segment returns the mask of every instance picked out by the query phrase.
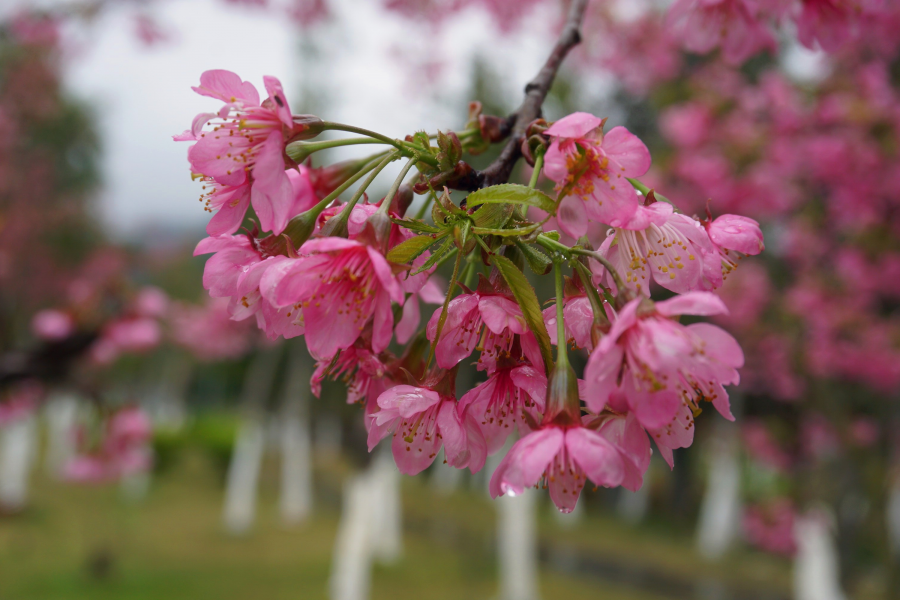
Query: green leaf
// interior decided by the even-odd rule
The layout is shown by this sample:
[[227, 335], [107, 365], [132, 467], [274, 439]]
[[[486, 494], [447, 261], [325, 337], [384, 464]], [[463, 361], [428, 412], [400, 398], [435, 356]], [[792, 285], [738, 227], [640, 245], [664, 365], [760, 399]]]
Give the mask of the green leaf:
[[480, 235], [512, 236], [520, 236], [527, 235], [535, 231], [536, 227], [530, 226], [525, 228], [503, 229], [490, 229], [477, 227], [473, 228], [473, 232]]
[[391, 218], [392, 223], [410, 230], [422, 233], [439, 233], [443, 230], [426, 223], [424, 221], [412, 219], [401, 219]]
[[428, 235], [422, 235], [408, 239], [394, 247], [387, 253], [386, 257], [388, 261], [400, 264], [405, 264], [413, 260], [433, 244], [438, 241], [439, 237]]
[[515, 245], [524, 256], [526, 261], [533, 272], [539, 275], [545, 275], [550, 272], [552, 266], [552, 262], [550, 258], [538, 249], [533, 246], [524, 243], [519, 240], [515, 240]]
[[424, 271], [430, 268], [445, 256], [450, 250], [456, 250], [453, 236], [447, 236], [444, 242], [438, 250], [422, 265], [411, 274], [415, 275]]
[[490, 229], [501, 229], [509, 220], [515, 210], [513, 204], [492, 204], [494, 203], [481, 206], [471, 216], [476, 227]]
[[467, 198], [467, 207], [473, 207], [484, 204], [513, 204], [534, 206], [550, 214], [556, 214], [556, 202], [546, 194], [538, 190], [529, 188], [525, 186], [516, 184], [502, 184], [481, 189], [471, 193]]
[[539, 303], [534, 290], [521, 271], [516, 267], [514, 263], [504, 256], [494, 255], [491, 260], [503, 276], [510, 288], [523, 313], [524, 319], [537, 340], [544, 361], [545, 371], [549, 374], [553, 362], [550, 339], [545, 325]]

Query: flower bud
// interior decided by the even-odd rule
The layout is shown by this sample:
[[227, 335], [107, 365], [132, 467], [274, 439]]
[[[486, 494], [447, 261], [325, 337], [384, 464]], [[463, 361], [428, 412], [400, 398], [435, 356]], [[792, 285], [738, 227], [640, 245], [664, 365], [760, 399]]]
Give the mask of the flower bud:
[[314, 115], [293, 115], [293, 126], [286, 137], [289, 142], [311, 139], [317, 136], [325, 130], [324, 123], [320, 118]]
[[542, 424], [573, 425], [580, 423], [580, 403], [577, 376], [567, 360], [558, 361], [551, 373], [547, 392], [546, 407]]

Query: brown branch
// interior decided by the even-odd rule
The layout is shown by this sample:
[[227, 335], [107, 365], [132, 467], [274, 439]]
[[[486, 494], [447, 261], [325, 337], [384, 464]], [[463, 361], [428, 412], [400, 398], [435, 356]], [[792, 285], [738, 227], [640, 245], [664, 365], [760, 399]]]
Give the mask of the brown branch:
[[512, 124], [510, 137], [500, 154], [488, 167], [481, 171], [475, 171], [464, 179], [454, 182], [454, 188], [469, 191], [508, 182], [516, 163], [522, 155], [521, 146], [528, 125], [541, 116], [542, 106], [561, 64], [571, 49], [581, 41], [580, 30], [588, 0], [571, 0], [566, 21], [556, 43], [542, 69], [525, 87], [525, 99], [518, 109], [508, 117], [507, 122]]

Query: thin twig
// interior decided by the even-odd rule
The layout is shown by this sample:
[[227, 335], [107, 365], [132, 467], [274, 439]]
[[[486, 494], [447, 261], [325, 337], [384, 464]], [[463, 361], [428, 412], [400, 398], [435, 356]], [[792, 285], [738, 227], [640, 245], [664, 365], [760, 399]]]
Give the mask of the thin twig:
[[513, 123], [510, 137], [498, 158], [482, 171], [476, 171], [470, 176], [455, 183], [457, 188], [469, 191], [508, 182], [515, 165], [521, 156], [521, 144], [525, 137], [526, 130], [529, 124], [541, 116], [542, 106], [561, 64], [571, 49], [581, 41], [580, 30], [588, 0], [572, 0], [570, 6], [566, 22], [549, 57], [540, 71], [525, 87], [525, 99], [518, 109], [507, 119]]

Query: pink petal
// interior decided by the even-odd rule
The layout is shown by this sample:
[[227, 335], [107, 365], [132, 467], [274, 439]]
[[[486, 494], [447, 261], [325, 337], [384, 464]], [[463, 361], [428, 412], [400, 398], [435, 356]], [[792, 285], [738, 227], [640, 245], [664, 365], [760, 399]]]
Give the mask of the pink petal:
[[404, 418], [409, 418], [425, 411], [441, 401], [439, 394], [430, 389], [405, 385], [399, 385], [387, 390], [378, 397], [377, 404], [383, 410], [395, 410], [396, 414]]
[[602, 147], [611, 160], [610, 171], [613, 172], [613, 163], [618, 163], [617, 175], [634, 178], [643, 176], [649, 169], [651, 162], [651, 157], [648, 149], [638, 137], [628, 131], [625, 127], [617, 126], [605, 134]]
[[672, 317], [685, 314], [703, 316], [708, 316], [720, 314], [728, 314], [728, 311], [721, 299], [713, 293], [707, 292], [696, 291], [685, 293], [670, 299], [656, 303], [656, 309], [658, 313], [664, 316]]
[[618, 345], [611, 345], [606, 351], [598, 349], [591, 353], [584, 371], [585, 379], [585, 401], [590, 411], [598, 414], [605, 408], [610, 396], [619, 386], [618, 379], [625, 351]]
[[390, 343], [393, 332], [393, 311], [391, 305], [391, 300], [386, 291], [380, 290], [376, 297], [373, 318], [372, 350], [377, 353], [384, 351]]
[[485, 324], [492, 332], [499, 335], [508, 329], [514, 333], [521, 334], [527, 330], [521, 310], [516, 302], [502, 296], [483, 296], [479, 301], [478, 307]]
[[419, 302], [415, 298], [411, 298], [404, 303], [401, 319], [395, 329], [397, 342], [401, 344], [406, 344], [415, 333], [419, 325], [421, 317], [420, 318]]
[[382, 254], [377, 250], [369, 246], [366, 246], [369, 258], [376, 275], [384, 288], [389, 294], [389, 298], [400, 305], [404, 303], [405, 296], [401, 287], [393, 273], [389, 264]]
[[624, 476], [624, 468], [622, 459], [614, 446], [600, 434], [592, 430], [581, 427], [574, 427], [567, 430], [565, 436], [565, 443], [570, 456], [584, 471], [588, 477], [598, 486], [610, 487], [619, 486]]
[[222, 100], [227, 103], [241, 101], [248, 106], [259, 106], [259, 96], [254, 86], [248, 82], [244, 82], [235, 73], [225, 70], [208, 70], [201, 74], [199, 87], [191, 87], [195, 92], [201, 95]]
[[261, 228], [265, 231], [270, 231], [279, 236], [286, 226], [291, 216], [290, 211], [293, 201], [293, 188], [290, 180], [285, 172], [283, 156], [284, 148], [283, 138], [280, 132], [273, 132], [260, 147], [252, 173], [253, 177], [251, 196], [251, 202], [259, 218]]
[[584, 201], [576, 196], [570, 195], [563, 198], [559, 205], [557, 212], [557, 223], [563, 233], [577, 240], [586, 234], [588, 229], [588, 219]]
[[545, 131], [545, 135], [553, 137], [570, 138], [583, 138], [590, 132], [599, 127], [603, 121], [603, 119], [584, 112], [576, 112], [556, 121]]
[[276, 106], [276, 113], [283, 124], [288, 127], [293, 127], [293, 118], [281, 83], [277, 78], [270, 76], [264, 76], [263, 81], [270, 98]]
[[516, 442], [498, 466], [490, 481], [489, 488], [492, 499], [507, 493], [514, 495], [522, 494], [526, 488], [534, 486], [539, 480], [558, 452], [562, 450], [564, 442], [564, 435], [561, 429], [554, 427], [547, 427], [531, 433]]

